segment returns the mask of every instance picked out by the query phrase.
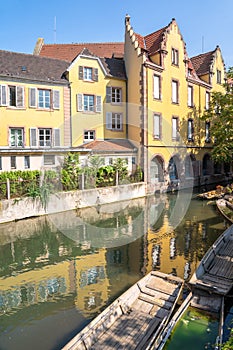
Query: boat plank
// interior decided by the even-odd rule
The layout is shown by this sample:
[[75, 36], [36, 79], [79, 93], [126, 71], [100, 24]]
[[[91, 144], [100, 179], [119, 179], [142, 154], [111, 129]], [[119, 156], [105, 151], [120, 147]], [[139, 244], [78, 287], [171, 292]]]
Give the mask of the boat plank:
[[158, 298], [154, 299], [156, 298], [150, 298], [147, 296], [141, 294], [139, 297], [139, 299], [144, 301], [148, 303], [153, 305], [157, 305], [168, 310], [170, 310], [172, 306], [172, 303]]

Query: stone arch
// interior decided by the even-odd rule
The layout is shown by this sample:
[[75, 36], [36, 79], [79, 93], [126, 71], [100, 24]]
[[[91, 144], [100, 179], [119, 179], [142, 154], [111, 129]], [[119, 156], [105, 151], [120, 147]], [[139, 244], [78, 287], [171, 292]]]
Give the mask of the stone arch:
[[152, 183], [163, 182], [164, 180], [164, 161], [162, 157], [158, 155], [156, 155], [151, 159], [150, 166], [150, 182]]

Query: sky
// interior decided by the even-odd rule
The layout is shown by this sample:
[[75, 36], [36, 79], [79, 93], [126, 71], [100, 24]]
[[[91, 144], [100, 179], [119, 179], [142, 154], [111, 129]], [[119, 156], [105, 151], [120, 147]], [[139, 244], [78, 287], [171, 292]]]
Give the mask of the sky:
[[45, 44], [51, 44], [97, 42], [124, 42], [124, 24], [126, 13], [130, 16], [131, 25], [135, 32], [145, 36], [169, 24], [171, 20], [175, 18], [186, 45], [187, 52], [189, 57], [213, 50], [219, 45], [225, 62], [226, 69], [233, 66], [233, 0], [197, 0], [193, 1], [181, 0], [109, 0], [90, 0], [86, 2], [78, 0], [42, 0], [38, 1], [32, 0], [14, 0], [8, 1], [0, 0], [0, 50], [28, 53], [33, 53], [37, 38], [44, 38]]

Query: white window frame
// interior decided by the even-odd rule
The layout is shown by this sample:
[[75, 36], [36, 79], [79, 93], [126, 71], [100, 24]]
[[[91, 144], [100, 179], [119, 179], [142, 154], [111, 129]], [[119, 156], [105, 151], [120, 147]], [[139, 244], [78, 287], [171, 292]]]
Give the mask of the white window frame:
[[85, 67], [84, 65], [83, 70], [83, 80], [88, 81], [92, 81], [93, 79], [93, 68], [91, 67]]
[[118, 104], [122, 102], [122, 89], [118, 87], [112, 87], [111, 90], [111, 102], [115, 104]]
[[38, 89], [38, 108], [43, 109], [51, 109], [51, 90], [43, 89]]
[[189, 118], [191, 119], [188, 119], [187, 134], [188, 141], [193, 141], [194, 137], [194, 123], [193, 119]]
[[95, 106], [95, 97], [94, 95], [84, 94], [83, 97], [83, 110], [86, 112], [94, 112]]
[[177, 80], [172, 80], [172, 103], [178, 104], [179, 102], [179, 94], [178, 90], [179, 84]]
[[[24, 107], [24, 87], [17, 85], [8, 85], [8, 106], [11, 107], [21, 108]], [[13, 100], [13, 102], [10, 100], [12, 100], [11, 95], [14, 94]], [[14, 93], [13, 92], [14, 90]]]
[[95, 140], [95, 130], [84, 130], [83, 138], [84, 142], [90, 142]]
[[178, 49], [172, 48], [171, 56], [172, 58], [171, 60], [173, 65], [178, 66], [179, 64], [179, 53]]
[[193, 87], [192, 85], [188, 85], [188, 107], [193, 107]]
[[160, 139], [161, 137], [161, 115], [157, 113], [155, 113], [153, 117], [153, 138], [156, 139]]
[[122, 131], [123, 129], [123, 117], [122, 113], [108, 112], [106, 114], [106, 127], [108, 130], [117, 131]]
[[210, 143], [211, 142], [210, 129], [210, 123], [211, 122], [207, 121], [205, 123], [205, 141], [206, 143]]
[[[9, 128], [9, 146], [12, 147], [20, 148], [24, 146], [24, 129], [22, 128], [11, 127], [13, 128]], [[14, 138], [14, 140], [12, 143], [12, 138]]]
[[153, 78], [153, 95], [154, 99], [156, 99], [160, 100], [161, 98], [161, 91], [160, 93], [161, 87], [161, 77], [158, 75], [154, 75]]
[[39, 147], [52, 147], [52, 129], [50, 128], [38, 128], [38, 137]]
[[179, 139], [179, 133], [178, 135], [179, 126], [178, 128], [179, 122], [179, 118], [177, 116], [173, 116], [172, 119], [172, 140], [175, 141]]
[[208, 110], [209, 110], [210, 106], [210, 92], [208, 91], [206, 91], [205, 98], [205, 109]]

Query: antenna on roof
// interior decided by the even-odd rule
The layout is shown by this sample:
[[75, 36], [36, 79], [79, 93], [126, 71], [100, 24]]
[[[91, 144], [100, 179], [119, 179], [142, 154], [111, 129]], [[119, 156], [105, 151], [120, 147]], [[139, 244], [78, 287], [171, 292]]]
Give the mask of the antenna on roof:
[[204, 36], [202, 36], [202, 53], [204, 53]]
[[54, 43], [56, 43], [56, 15], [54, 18]]

